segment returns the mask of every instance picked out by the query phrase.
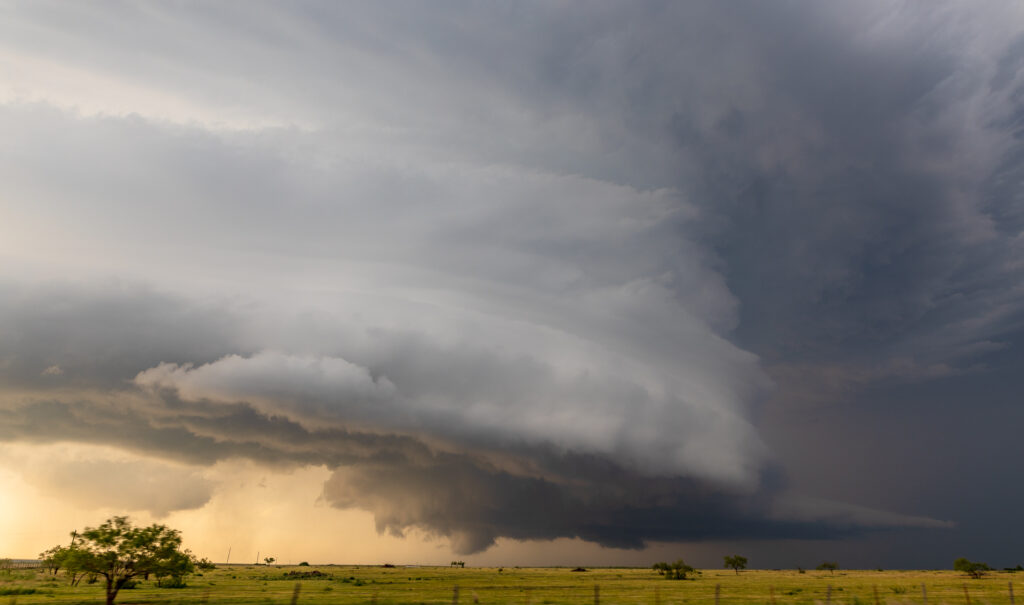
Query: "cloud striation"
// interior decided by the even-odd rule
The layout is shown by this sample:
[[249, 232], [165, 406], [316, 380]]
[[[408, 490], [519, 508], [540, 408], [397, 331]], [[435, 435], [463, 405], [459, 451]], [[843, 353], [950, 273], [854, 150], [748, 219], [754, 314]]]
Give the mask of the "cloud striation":
[[[902, 515], [795, 494], [757, 425], [766, 409], [846, 403], [854, 392], [889, 382], [924, 382], [986, 370], [1021, 328], [1019, 189], [1024, 48], [1017, 7], [996, 3], [988, 13], [952, 3], [938, 10], [883, 4], [639, 3], [475, 5], [255, 4], [241, 16], [218, 4], [80, 9], [42, 2], [13, 9], [0, 27], [0, 61], [17, 67], [0, 106], [0, 173], [0, 329], [0, 441], [95, 444], [199, 467], [239, 456], [276, 468], [323, 464], [335, 472], [322, 489], [326, 503], [372, 511], [382, 532], [418, 528], [449, 539], [456, 552], [479, 552], [503, 537], [524, 540], [576, 537], [610, 547], [639, 548], [651, 541], [838, 538], [887, 527], [948, 527], [924, 515]], [[136, 504], [161, 513], [206, 502], [210, 486], [198, 479], [188, 499]], [[52, 475], [85, 502], [94, 497]]]

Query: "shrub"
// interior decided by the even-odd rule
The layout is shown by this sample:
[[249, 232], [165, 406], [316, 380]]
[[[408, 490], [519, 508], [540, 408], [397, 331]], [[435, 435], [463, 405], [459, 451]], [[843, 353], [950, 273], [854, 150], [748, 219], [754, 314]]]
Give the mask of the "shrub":
[[209, 559], [204, 557], [200, 559], [196, 559], [194, 563], [196, 568], [202, 571], [211, 571], [216, 569], [216, 565]]
[[991, 571], [991, 568], [985, 563], [971, 561], [963, 557], [954, 560], [954, 570], [963, 572], [975, 579], [980, 579], [987, 571]]
[[183, 576], [171, 576], [158, 582], [157, 587], [173, 589], [185, 588], [187, 585]]
[[688, 573], [696, 572], [695, 568], [688, 565], [681, 559], [671, 563], [663, 562], [655, 563], [652, 568], [667, 579], [681, 580], [686, 579]]
[[308, 567], [310, 565], [308, 562], [304, 561], [298, 564], [298, 566], [304, 566]]

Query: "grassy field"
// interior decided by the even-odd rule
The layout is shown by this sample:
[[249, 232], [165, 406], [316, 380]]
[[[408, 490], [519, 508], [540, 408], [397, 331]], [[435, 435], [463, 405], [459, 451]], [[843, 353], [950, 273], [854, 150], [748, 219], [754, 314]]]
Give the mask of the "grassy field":
[[[968, 604], [1010, 604], [1009, 583], [1024, 575], [996, 571], [976, 580], [951, 571], [838, 571], [834, 575], [818, 571], [745, 571], [738, 575], [727, 570], [705, 570], [694, 580], [665, 580], [649, 569], [598, 568], [579, 573], [566, 568], [486, 568], [331, 566], [309, 567], [221, 566], [217, 570], [190, 577], [186, 589], [157, 588], [151, 580], [117, 595], [119, 603], [289, 604], [298, 584], [297, 604], [353, 604], [442, 603], [539, 605], [595, 603], [595, 587], [601, 604], [630, 603], [659, 604], [714, 604], [717, 586], [721, 603], [826, 603], [859, 605], [923, 603], [922, 584], [927, 588], [927, 603]], [[101, 583], [71, 587], [63, 574], [55, 577], [41, 570], [0, 570], [0, 605], [44, 603], [102, 603], [105, 597]], [[299, 578], [285, 574], [314, 571], [324, 576]]]

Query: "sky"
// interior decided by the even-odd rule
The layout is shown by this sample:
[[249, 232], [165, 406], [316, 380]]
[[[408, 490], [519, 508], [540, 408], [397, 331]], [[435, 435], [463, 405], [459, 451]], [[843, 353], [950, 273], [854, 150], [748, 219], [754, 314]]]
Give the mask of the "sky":
[[849, 568], [944, 568], [962, 556], [1000, 567], [1024, 564], [1021, 480], [1024, 365], [1024, 6], [1013, 2], [413, 2], [2, 2], [0, 6], [0, 555], [27, 558], [116, 513], [176, 527], [197, 555], [243, 563], [273, 555], [281, 562], [509, 565], [646, 565], [665, 559], [718, 568], [725, 554], [743, 554], [754, 568], [811, 567], [827, 559]]

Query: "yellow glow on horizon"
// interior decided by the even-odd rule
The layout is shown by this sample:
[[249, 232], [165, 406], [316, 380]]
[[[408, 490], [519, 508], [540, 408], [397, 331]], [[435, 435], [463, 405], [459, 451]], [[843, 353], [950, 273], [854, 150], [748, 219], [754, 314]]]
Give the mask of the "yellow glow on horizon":
[[[472, 566], [621, 565], [647, 565], [652, 560], [679, 557], [679, 545], [657, 545], [646, 551], [611, 549], [577, 539], [561, 538], [549, 541], [522, 541], [501, 539], [487, 551], [470, 555], [453, 553], [447, 539], [411, 529], [402, 537], [377, 532], [372, 513], [362, 510], [333, 508], [320, 499], [323, 483], [332, 473], [326, 467], [307, 467], [293, 470], [267, 469], [248, 461], [232, 460], [193, 470], [215, 486], [209, 501], [197, 508], [172, 512], [161, 517], [145, 511], [93, 506], [47, 493], [48, 485], [25, 475], [33, 469], [81, 458], [152, 464], [153, 460], [109, 447], [67, 444], [5, 444], [0, 447], [0, 557], [33, 558], [46, 548], [67, 542], [70, 531], [96, 525], [113, 515], [129, 515], [138, 524], [162, 523], [181, 531], [185, 547], [216, 562], [229, 562], [250, 563], [271, 555], [281, 564], [313, 563], [445, 565], [453, 559], [465, 560]], [[168, 484], [165, 489], [174, 490], [181, 486]], [[169, 468], [181, 467], [168, 462]]]

